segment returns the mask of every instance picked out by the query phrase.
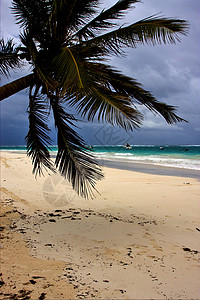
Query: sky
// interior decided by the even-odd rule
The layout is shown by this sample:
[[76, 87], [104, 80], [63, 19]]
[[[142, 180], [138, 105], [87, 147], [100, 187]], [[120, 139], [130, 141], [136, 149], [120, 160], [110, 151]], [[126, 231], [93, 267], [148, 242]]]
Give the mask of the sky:
[[[143, 86], [143, 88], [149, 91], [159, 100], [178, 107], [178, 115], [187, 120], [188, 123], [180, 123], [173, 125], [168, 125], [163, 118], [153, 115], [152, 113], [141, 107], [141, 111], [144, 113], [145, 119], [141, 128], [132, 132], [128, 132], [109, 125], [95, 122], [90, 124], [86, 121], [78, 123], [79, 128], [78, 131], [88, 144], [122, 144], [128, 141], [132, 144], [153, 145], [195, 145], [200, 144], [200, 42], [200, 0], [143, 0], [143, 3], [139, 3], [135, 4], [135, 8], [130, 10], [123, 23], [130, 24], [144, 18], [158, 13], [163, 16], [168, 17], [174, 17], [188, 21], [190, 25], [189, 34], [181, 37], [181, 43], [169, 45], [145, 46], [141, 45], [136, 49], [130, 49], [126, 50], [126, 57], [121, 58], [113, 57], [109, 63], [116, 68], [140, 82]], [[25, 90], [2, 101], [0, 105], [1, 126], [0, 131], [1, 135], [0, 140], [0, 145], [25, 145], [25, 137], [28, 131], [28, 116], [27, 112], [28, 100], [28, 94]], [[8, 38], [12, 37], [17, 42], [18, 38], [19, 28], [15, 23], [15, 19], [10, 10], [11, 0], [1, 0], [0, 4], [1, 14], [0, 24], [1, 32], [1, 36]], [[13, 72], [12, 71], [10, 79], [1, 78], [1, 85], [25, 75], [30, 71], [26, 66], [22, 70]], [[56, 143], [56, 135], [53, 124], [53, 120], [50, 119], [49, 125], [52, 131], [51, 136], [54, 145]], [[102, 7], [110, 7], [116, 1], [110, 0], [104, 0]]]

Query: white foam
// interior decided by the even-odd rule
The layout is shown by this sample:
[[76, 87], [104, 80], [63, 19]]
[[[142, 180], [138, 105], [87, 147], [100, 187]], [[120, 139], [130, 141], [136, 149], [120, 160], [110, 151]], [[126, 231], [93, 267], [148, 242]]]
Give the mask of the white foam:
[[172, 158], [168, 157], [166, 158], [159, 156], [155, 156], [151, 155], [147, 156], [135, 156], [130, 153], [125, 153], [127, 154], [121, 153], [117, 153], [109, 152], [111, 153], [103, 152], [101, 153], [95, 153], [96, 157], [99, 158], [103, 158], [107, 159], [111, 158], [116, 159], [122, 161], [130, 161], [136, 163], [150, 164], [169, 167], [180, 168], [196, 170], [200, 170], [200, 160], [196, 159]]

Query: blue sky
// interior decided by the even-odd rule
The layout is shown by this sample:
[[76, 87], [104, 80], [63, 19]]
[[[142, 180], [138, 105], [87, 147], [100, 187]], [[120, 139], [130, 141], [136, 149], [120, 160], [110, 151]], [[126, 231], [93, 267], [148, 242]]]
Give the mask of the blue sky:
[[[90, 144], [120, 144], [128, 140], [134, 144], [200, 144], [200, 54], [200, 0], [170, 0], [166, 1], [158, 0], [143, 0], [143, 3], [137, 3], [135, 9], [130, 11], [125, 20], [126, 23], [131, 23], [148, 16], [158, 13], [163, 16], [172, 17], [188, 20], [190, 24], [190, 29], [187, 37], [182, 36], [182, 42], [175, 45], [163, 45], [154, 47], [148, 46], [140, 46], [136, 49], [128, 49], [126, 58], [112, 58], [110, 64], [120, 69], [123, 73], [136, 79], [159, 100], [178, 107], [178, 114], [189, 122], [187, 123], [179, 123], [175, 125], [169, 125], [160, 117], [154, 115], [142, 107], [141, 110], [145, 116], [144, 123], [141, 129], [130, 133], [104, 124], [83, 122], [79, 123], [79, 134]], [[26, 112], [28, 104], [28, 96], [27, 91], [23, 91], [2, 101], [0, 105], [1, 125], [1, 145], [20, 145], [25, 144], [25, 139], [28, 129], [28, 116]], [[11, 15], [9, 7], [12, 4], [10, 0], [1, 0], [1, 35], [7, 38], [13, 37], [17, 42], [19, 29], [15, 22], [14, 17]], [[20, 71], [12, 72], [10, 80], [13, 80], [25, 75], [30, 71], [25, 67]], [[51, 136], [54, 144], [56, 144], [56, 133], [55, 133], [52, 119], [50, 119]], [[116, 1], [105, 1], [103, 6], [108, 7]], [[1, 78], [2, 85], [9, 81], [5, 78]]]

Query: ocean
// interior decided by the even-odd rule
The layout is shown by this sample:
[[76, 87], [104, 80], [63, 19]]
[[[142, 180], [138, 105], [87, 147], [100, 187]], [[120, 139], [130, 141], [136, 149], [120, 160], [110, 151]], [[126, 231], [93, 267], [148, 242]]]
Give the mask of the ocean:
[[[154, 145], [133, 145], [131, 149], [127, 149], [122, 145], [110, 146], [112, 145], [92, 145], [92, 153], [100, 160], [109, 160], [119, 162], [130, 162], [138, 164], [145, 164], [152, 165], [185, 169], [192, 170], [200, 170], [200, 145], [181, 145], [177, 146], [169, 145], [164, 145], [160, 146]], [[25, 146], [5, 146], [0, 148], [0, 150], [13, 151], [24, 153], [27, 151]], [[55, 156], [57, 149], [56, 145], [55, 147], [51, 147], [51, 154]]]

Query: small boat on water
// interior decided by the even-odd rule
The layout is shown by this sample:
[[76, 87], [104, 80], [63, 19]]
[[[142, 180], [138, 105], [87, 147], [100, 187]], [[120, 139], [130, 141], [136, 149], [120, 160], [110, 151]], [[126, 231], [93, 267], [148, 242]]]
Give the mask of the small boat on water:
[[160, 150], [164, 150], [164, 146], [163, 148], [161, 145]]
[[124, 148], [128, 150], [132, 149], [132, 146], [127, 142], [124, 146]]
[[87, 145], [87, 148], [92, 149], [93, 149], [93, 146], [91, 145]]

